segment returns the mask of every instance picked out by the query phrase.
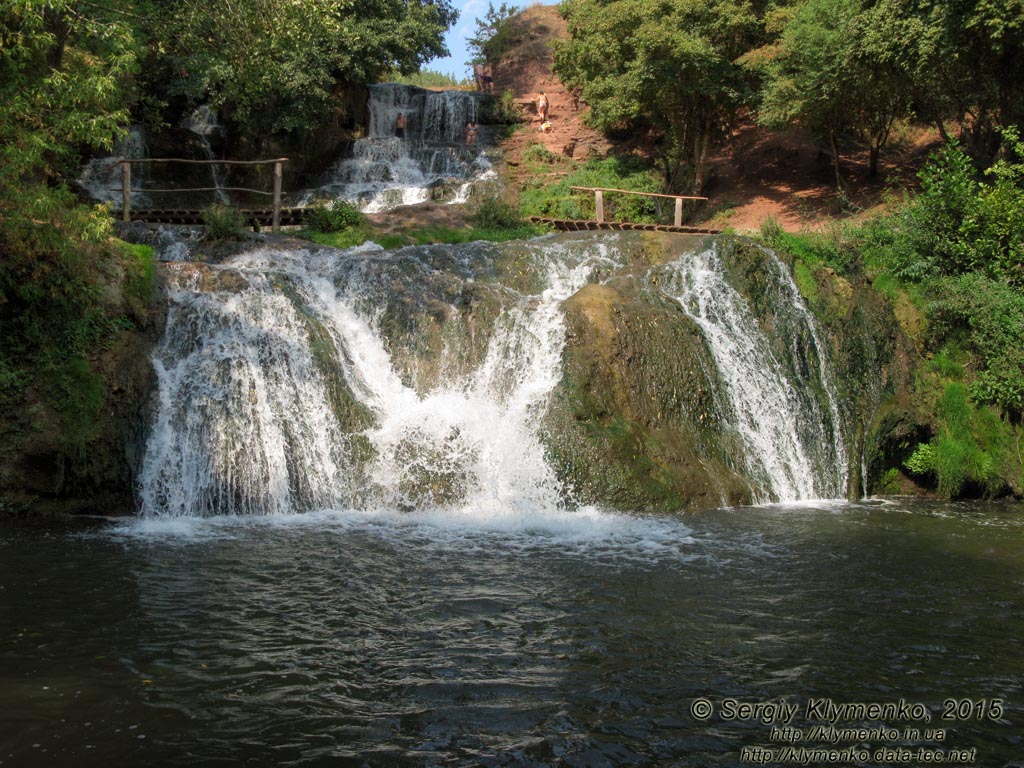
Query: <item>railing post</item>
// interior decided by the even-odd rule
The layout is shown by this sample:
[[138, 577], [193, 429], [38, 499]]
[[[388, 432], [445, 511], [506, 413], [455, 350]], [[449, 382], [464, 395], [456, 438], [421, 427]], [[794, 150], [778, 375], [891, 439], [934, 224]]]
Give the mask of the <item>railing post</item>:
[[282, 163], [278, 161], [274, 163], [274, 190], [272, 232], [279, 233], [280, 229], [281, 207], [282, 173]]
[[683, 200], [681, 197], [677, 197], [675, 201], [675, 213], [674, 224], [677, 228], [682, 226], [683, 208]]
[[127, 162], [122, 161], [121, 166], [122, 171], [121, 175], [122, 179], [122, 198], [123, 202], [122, 207], [122, 221], [126, 222], [130, 222], [131, 218], [131, 164]]
[[604, 223], [604, 216], [603, 193], [601, 190], [595, 190], [595, 199], [596, 219], [597, 223]]

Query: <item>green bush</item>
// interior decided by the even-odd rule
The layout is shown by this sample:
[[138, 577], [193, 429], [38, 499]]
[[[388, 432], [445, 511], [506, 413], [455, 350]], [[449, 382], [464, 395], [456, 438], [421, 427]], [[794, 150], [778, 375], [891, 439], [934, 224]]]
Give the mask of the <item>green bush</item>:
[[[589, 160], [579, 169], [552, 183], [547, 183], [539, 167], [534, 175], [537, 182], [522, 191], [520, 201], [524, 215], [569, 219], [593, 219], [595, 214], [594, 194], [571, 191], [571, 186], [612, 188], [644, 192], [661, 192], [661, 186], [649, 164], [641, 158], [629, 155]], [[656, 223], [671, 221], [671, 200], [664, 205], [664, 210], [659, 210], [659, 203], [653, 199], [632, 195], [605, 195], [605, 215], [608, 220]], [[562, 158], [549, 152], [539, 144], [524, 151], [524, 163], [558, 165]]]
[[365, 215], [349, 202], [342, 200], [318, 200], [305, 209], [303, 220], [307, 228], [315, 232], [327, 233], [340, 232], [353, 228], [362, 226], [366, 220]]
[[975, 369], [980, 369], [971, 389], [972, 396], [979, 402], [997, 405], [1018, 421], [1024, 416], [1024, 295], [1020, 290], [976, 273], [934, 281], [930, 286], [933, 298], [928, 308], [931, 333], [936, 340], [954, 341], [966, 351], [976, 356]]
[[513, 229], [522, 227], [524, 223], [523, 218], [515, 207], [495, 196], [490, 196], [482, 199], [472, 208], [467, 218], [474, 228], [492, 230]]
[[905, 463], [905, 468], [918, 475], [934, 475], [939, 494], [947, 498], [955, 498], [968, 490], [979, 490], [989, 496], [1006, 489], [1005, 475], [1014, 456], [1010, 453], [1011, 433], [1009, 425], [988, 408], [975, 406], [969, 398], [967, 386], [957, 381], [946, 385], [938, 404], [937, 412], [939, 423], [938, 434], [929, 443], [919, 444]]
[[887, 219], [885, 226], [877, 226], [868, 233], [868, 248], [874, 253], [883, 254], [883, 263], [903, 280], [916, 281], [942, 276], [955, 276], [977, 271], [997, 280], [1024, 287], [1024, 188], [1021, 184], [1022, 166], [1000, 162], [989, 171], [990, 183], [981, 183], [968, 156], [954, 144], [945, 148], [932, 158], [920, 173], [921, 193], [899, 213]]
[[207, 228], [207, 238], [215, 240], [225, 239], [237, 236], [247, 226], [244, 216], [238, 208], [220, 203], [215, 203], [203, 210], [202, 215], [203, 222]]

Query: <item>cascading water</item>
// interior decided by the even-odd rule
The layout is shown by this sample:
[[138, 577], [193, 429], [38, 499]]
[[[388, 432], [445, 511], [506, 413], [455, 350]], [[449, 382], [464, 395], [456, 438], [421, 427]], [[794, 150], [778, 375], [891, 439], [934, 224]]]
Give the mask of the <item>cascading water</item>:
[[[144, 130], [138, 126], [132, 126], [122, 140], [115, 146], [114, 153], [110, 156], [90, 159], [83, 169], [78, 182], [92, 198], [110, 205], [113, 209], [120, 210], [123, 200], [121, 188], [122, 182], [121, 167], [118, 161], [122, 159], [143, 159], [148, 156]], [[134, 181], [131, 196], [132, 206], [144, 207], [150, 203], [149, 198], [137, 189], [144, 177], [145, 165], [135, 165], [133, 172]]]
[[[218, 122], [216, 113], [207, 105], [201, 105], [185, 119], [182, 126], [199, 137], [202, 150], [208, 160], [216, 159], [210, 140], [211, 136], [219, 137], [223, 135], [224, 129]], [[215, 191], [216, 199], [222, 204], [230, 204], [230, 199], [224, 190], [224, 177], [223, 168], [215, 163], [208, 166]]]
[[[368, 134], [354, 143], [352, 157], [341, 160], [330, 173], [327, 182], [315, 195], [342, 198], [356, 203], [367, 213], [430, 200], [442, 185], [452, 186], [454, 195], [450, 202], [464, 201], [472, 184], [495, 176], [490, 163], [482, 149], [484, 141], [474, 147], [465, 147], [465, 129], [468, 122], [477, 122], [481, 96], [472, 92], [452, 91], [435, 92], [398, 84], [381, 84], [370, 87]], [[404, 138], [396, 137], [396, 121], [400, 113], [408, 120]]]
[[[556, 509], [564, 499], [535, 430], [538, 413], [559, 377], [564, 333], [559, 303], [584, 285], [595, 265], [610, 262], [602, 247], [532, 248], [533, 266], [543, 274], [545, 286], [538, 294], [502, 290], [507, 300], [492, 326], [481, 366], [423, 392], [399, 376], [374, 317], [382, 308], [363, 308], [391, 263], [375, 248], [347, 252], [259, 251], [238, 257], [218, 268], [179, 263], [169, 270], [170, 317], [155, 360], [160, 386], [159, 411], [146, 452], [142, 477], [142, 510], [149, 516], [190, 516], [275, 513], [316, 508], [380, 507], [394, 509], [453, 507], [489, 514]], [[410, 254], [404, 268], [431, 270]]]
[[755, 315], [749, 300], [732, 286], [723, 258], [715, 246], [680, 259], [669, 265], [661, 286], [701, 328], [716, 364], [723, 386], [720, 397], [726, 423], [739, 435], [746, 452], [743, 457], [748, 476], [765, 491], [761, 502], [845, 497], [848, 461], [833, 380], [815, 322], [787, 270], [775, 256], [766, 252], [758, 279], [770, 297], [771, 327], [767, 330]]
[[[835, 391], [817, 327], [784, 266], [769, 252], [753, 249], [761, 260], [755, 267], [732, 268], [715, 246], [636, 273], [635, 237], [582, 235], [550, 237], [527, 243], [430, 246], [387, 253], [372, 245], [349, 250], [256, 250], [215, 266], [180, 262], [165, 268], [171, 313], [154, 361], [159, 381], [159, 407], [145, 456], [141, 480], [142, 509], [149, 516], [251, 515], [320, 509], [437, 510], [499, 518], [559, 513], [573, 506], [566, 467], [601, 455], [630, 412], [601, 410], [574, 459], [548, 440], [566, 411], [549, 412], [553, 393], [582, 398], [599, 369], [568, 381], [563, 303], [590, 282], [606, 283], [610, 292], [632, 290], [638, 306], [680, 306], [679, 322], [692, 329], [672, 338], [692, 340], [703, 362], [682, 372], [706, 380], [710, 397], [699, 407], [676, 393], [683, 380], [630, 379], [630, 358], [612, 349], [599, 350], [603, 365], [619, 365], [612, 388], [653, 387], [636, 396], [676, 406], [697, 432], [693, 450], [750, 485], [758, 502], [844, 497], [848, 463]], [[562, 451], [555, 470], [548, 451]]]

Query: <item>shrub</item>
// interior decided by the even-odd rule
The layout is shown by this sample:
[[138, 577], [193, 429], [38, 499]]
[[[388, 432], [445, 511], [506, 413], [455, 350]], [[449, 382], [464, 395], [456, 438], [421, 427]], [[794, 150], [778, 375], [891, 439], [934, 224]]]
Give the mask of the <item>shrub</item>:
[[305, 209], [304, 218], [305, 226], [312, 231], [324, 233], [340, 232], [363, 225], [366, 220], [365, 215], [349, 202], [342, 200], [318, 200]]
[[[552, 184], [524, 189], [520, 197], [523, 213], [529, 216], [543, 216], [568, 219], [589, 219], [594, 217], [594, 194], [574, 192], [569, 188], [576, 186], [612, 188], [646, 192], [658, 192], [662, 189], [647, 163], [641, 159], [633, 156], [618, 156], [601, 159], [590, 159], [582, 167]], [[651, 222], [670, 221], [672, 201], [669, 201], [662, 212], [654, 199], [631, 195], [605, 195], [605, 213], [608, 220]], [[537, 149], [530, 147], [524, 153], [524, 162], [556, 164], [561, 160], [560, 156], [552, 154], [539, 145]]]
[[496, 196], [488, 196], [479, 201], [470, 212], [467, 218], [474, 228], [494, 230], [519, 228], [525, 225], [522, 217], [516, 208]]
[[947, 498], [955, 498], [973, 486], [989, 496], [1005, 489], [1004, 471], [1012, 458], [1008, 453], [1010, 438], [1010, 427], [986, 407], [977, 408], [969, 399], [967, 387], [957, 381], [946, 385], [938, 404], [939, 434], [928, 443], [919, 444], [905, 463], [905, 468], [918, 475], [933, 474], [940, 494]]
[[235, 207], [219, 203], [215, 203], [205, 209], [202, 213], [202, 219], [207, 228], [207, 237], [215, 240], [224, 239], [237, 236], [247, 224], [240, 210]]

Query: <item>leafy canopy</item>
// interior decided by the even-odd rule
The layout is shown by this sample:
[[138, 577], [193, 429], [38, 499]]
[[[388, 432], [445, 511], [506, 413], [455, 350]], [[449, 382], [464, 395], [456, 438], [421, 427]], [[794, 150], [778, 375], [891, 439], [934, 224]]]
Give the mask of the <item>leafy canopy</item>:
[[567, 87], [579, 90], [584, 101], [592, 106], [592, 119], [597, 128], [608, 129], [648, 124], [663, 136], [660, 158], [665, 185], [669, 190], [698, 189], [703, 185], [706, 156], [711, 141], [725, 130], [749, 95], [743, 71], [736, 59], [750, 47], [759, 27], [752, 5], [745, 0], [568, 0], [563, 6], [571, 38], [555, 50], [555, 69]]
[[375, 83], [394, 70], [410, 75], [432, 58], [447, 55], [443, 35], [458, 15], [447, 0], [239, 0], [235, 1], [177, 0], [166, 15], [173, 29], [170, 53], [173, 78], [169, 93], [220, 106], [251, 134], [313, 128], [328, 113], [334, 89], [341, 84]]

